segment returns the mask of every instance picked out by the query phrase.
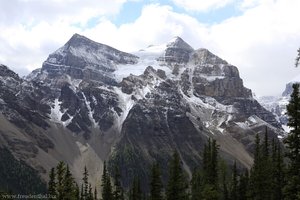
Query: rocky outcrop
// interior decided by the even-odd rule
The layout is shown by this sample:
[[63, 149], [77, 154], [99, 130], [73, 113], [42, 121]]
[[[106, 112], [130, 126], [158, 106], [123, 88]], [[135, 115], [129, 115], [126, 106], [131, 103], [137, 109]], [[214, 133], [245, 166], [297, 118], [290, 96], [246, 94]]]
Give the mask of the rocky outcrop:
[[[39, 153], [40, 150], [47, 153], [48, 152], [55, 147], [54, 143], [49, 139], [47, 135], [42, 132], [50, 127], [47, 114], [50, 110], [50, 106], [45, 102], [42, 99], [46, 97], [49, 91], [47, 88], [33, 82], [28, 82], [19, 77], [19, 76], [5, 66], [1, 66], [0, 81], [0, 131], [1, 135], [0, 140], [0, 146], [3, 146], [10, 150], [17, 158], [27, 162], [31, 159], [35, 158]], [[35, 168], [41, 173], [46, 173], [46, 170], [39, 164], [35, 165]], [[36, 130], [38, 126], [39, 130]]]
[[187, 63], [189, 61], [190, 55], [194, 50], [193, 48], [179, 37], [176, 37], [165, 46], [167, 47], [165, 50], [164, 55], [158, 58], [161, 61], [165, 62], [170, 65], [170, 64], [174, 63], [179, 64]]
[[191, 85], [187, 88], [185, 88], [185, 92], [187, 95], [187, 91], [193, 89], [196, 96], [208, 96], [220, 99], [223, 98], [232, 98], [236, 97], [247, 98], [251, 98], [252, 96], [251, 90], [248, 89], [243, 86], [243, 82], [239, 75], [238, 69], [236, 67], [229, 64], [225, 61], [214, 55], [206, 49], [200, 49], [191, 54], [191, 60], [190, 64], [193, 67], [186, 68], [182, 75], [182, 79], [183, 83], [189, 81]]
[[291, 93], [292, 95], [293, 88], [294, 87], [292, 87], [294, 83], [297, 83], [297, 81], [293, 81], [287, 84], [286, 83], [286, 87], [282, 94], [279, 96], [263, 96], [258, 98], [258, 100], [260, 103], [262, 105], [269, 111], [273, 113], [276, 117], [278, 121], [285, 131], [289, 133], [290, 129], [287, 124], [288, 122], [288, 117], [286, 111], [286, 106], [288, 105], [290, 98]]
[[[0, 64], [0, 74], [1, 78], [11, 78], [13, 80], [20, 81], [20, 79], [18, 75], [14, 72], [10, 70], [7, 66]], [[10, 86], [9, 82], [7, 85], [8, 86]]]
[[292, 82], [287, 84], [286, 83], [286, 87], [282, 94], [283, 97], [288, 97], [292, 94], [293, 88], [294, 87], [292, 87], [294, 83], [295, 83], [297, 82]]
[[[167, 166], [167, 163], [173, 151], [177, 150], [180, 154], [188, 173], [190, 173], [195, 166], [201, 164], [201, 154], [203, 145], [208, 137], [216, 138], [219, 142], [223, 144], [220, 148], [223, 156], [230, 162], [237, 158], [243, 165], [247, 167], [251, 166], [252, 161], [250, 156], [253, 151], [254, 141], [255, 135], [258, 133], [263, 135], [267, 127], [270, 136], [276, 139], [278, 134], [282, 132], [280, 125], [272, 114], [261, 106], [256, 100], [252, 98], [251, 91], [245, 88], [241, 82], [238, 83], [241, 90], [230, 93], [234, 87], [224, 88], [225, 92], [236, 95], [210, 95], [206, 93], [198, 93], [197, 87], [193, 87], [195, 84], [194, 80], [201, 76], [199, 73], [192, 73], [186, 74], [183, 72], [180, 79], [170, 79], [164, 76], [159, 76], [159, 71], [149, 66], [141, 76], [130, 76], [122, 81], [121, 85], [123, 91], [134, 99], [135, 103], [125, 120], [122, 127], [122, 138], [116, 146], [116, 149], [111, 156], [110, 161], [111, 166], [117, 165], [121, 167], [122, 175], [126, 178], [124, 184], [128, 186], [133, 176], [137, 174], [145, 180], [148, 180], [148, 168], [155, 160], [159, 160], [163, 166]], [[235, 66], [230, 70], [224, 66], [226, 73], [221, 72], [224, 79], [233, 77], [241, 80]], [[232, 148], [238, 140], [240, 146], [237, 146], [239, 153], [228, 150]], [[205, 78], [205, 84], [215, 84]], [[139, 90], [144, 92], [142, 97], [137, 95]], [[167, 168], [163, 169], [165, 179]], [[193, 77], [184, 78], [189, 74]], [[193, 70], [198, 71], [197, 66]], [[218, 73], [212, 72], [213, 76]], [[182, 90], [185, 85], [186, 91]], [[216, 66], [215, 69], [221, 69]]]
[[[114, 71], [117, 64], [133, 64], [137, 62], [137, 57], [128, 53], [122, 52], [118, 50], [103, 44], [97, 43], [83, 36], [76, 34], [74, 34], [70, 40], [61, 48], [48, 56], [47, 60], [43, 64], [41, 72], [46, 73], [49, 79], [53, 78], [55, 79], [60, 76], [69, 75], [73, 79], [93, 80], [102, 82], [106, 84], [113, 85], [117, 84], [113, 77], [112, 72]], [[39, 78], [43, 79], [43, 76], [39, 76]]]

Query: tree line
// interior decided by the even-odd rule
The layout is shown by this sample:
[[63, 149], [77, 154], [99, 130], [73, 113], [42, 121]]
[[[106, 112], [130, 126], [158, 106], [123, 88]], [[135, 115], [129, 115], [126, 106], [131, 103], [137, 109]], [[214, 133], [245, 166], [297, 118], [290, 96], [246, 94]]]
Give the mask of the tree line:
[[282, 143], [274, 139], [270, 140], [268, 134], [268, 129], [266, 128], [263, 139], [257, 134], [255, 139], [254, 162], [250, 170], [242, 169], [236, 161], [230, 167], [219, 157], [219, 147], [214, 139], [209, 139], [203, 150], [202, 157], [202, 165], [192, 171], [192, 180], [190, 181], [183, 167], [178, 151], [174, 151], [172, 158], [169, 162], [168, 179], [166, 184], [163, 184], [159, 163], [153, 163], [150, 172], [149, 192], [146, 193], [141, 186], [139, 177], [135, 177], [129, 189], [122, 188], [121, 179], [119, 168], [115, 166], [113, 178], [110, 174], [107, 169], [106, 163], [104, 163], [101, 183], [100, 194], [95, 187], [94, 190], [89, 182], [89, 175], [86, 166], [84, 169], [82, 183], [79, 187], [72, 176], [68, 166], [61, 162], [56, 167], [52, 169], [49, 175], [48, 191], [50, 195], [54, 195], [59, 199], [97, 200], [95, 199], [108, 200], [217, 200], [300, 200], [300, 105], [299, 84], [294, 84], [290, 101], [287, 107], [287, 112], [289, 119], [288, 125], [292, 129], [284, 141], [285, 151], [284, 153]]
[[229, 170], [225, 162], [219, 158], [218, 151], [218, 146], [215, 140], [209, 139], [204, 148], [203, 155], [203, 162], [202, 166], [194, 170], [190, 181], [182, 166], [179, 153], [175, 150], [169, 164], [169, 178], [165, 187], [163, 183], [159, 163], [154, 163], [151, 168], [149, 188], [151, 188], [147, 195], [141, 187], [140, 182], [141, 180], [137, 177], [134, 178], [130, 188], [126, 190], [121, 183], [121, 174], [116, 166], [113, 178], [110, 174], [107, 169], [106, 163], [104, 163], [101, 181], [101, 196], [95, 187], [94, 190], [89, 182], [89, 174], [86, 167], [84, 168], [82, 182], [81, 186], [79, 187], [72, 176], [68, 167], [61, 161], [56, 168], [52, 168], [48, 185], [48, 190], [49, 194], [55, 196], [59, 199], [67, 199], [90, 200], [100, 199], [105, 200], [172, 200], [240, 200], [255, 199], [259, 200], [276, 199], [284, 199], [284, 190], [286, 183], [286, 179], [285, 175], [286, 167], [283, 160], [283, 156], [280, 143], [274, 140], [270, 143], [266, 130], [264, 141], [256, 135], [256, 146], [254, 156], [254, 164], [250, 171], [246, 170], [238, 170], [236, 161]]
[[10, 151], [6, 148], [0, 146], [0, 200], [3, 193], [4, 194], [12, 194], [16, 193], [25, 194], [34, 194], [45, 193], [47, 190], [47, 184], [42, 180], [37, 171], [22, 160], [17, 160]]

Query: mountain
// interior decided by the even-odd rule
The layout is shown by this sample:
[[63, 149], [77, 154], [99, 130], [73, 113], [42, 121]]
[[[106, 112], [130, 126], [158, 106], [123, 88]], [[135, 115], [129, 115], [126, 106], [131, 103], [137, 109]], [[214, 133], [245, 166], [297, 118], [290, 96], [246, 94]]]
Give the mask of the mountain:
[[221, 155], [230, 165], [236, 160], [241, 165], [249, 169], [252, 164], [255, 134], [264, 134], [267, 126], [270, 137], [277, 138], [285, 133], [273, 114], [260, 105], [253, 97], [250, 89], [245, 88], [237, 68], [204, 48], [195, 50], [178, 36], [163, 45], [152, 45], [137, 52], [127, 53], [93, 41], [76, 33], [65, 45], [50, 55], [40, 69], [35, 70], [25, 78], [21, 78], [5, 66], [0, 66], [0, 132], [0, 145], [10, 150], [17, 159], [23, 160], [38, 171], [44, 179], [47, 179], [47, 172], [61, 160], [68, 163], [77, 180], [81, 180], [83, 168], [87, 166], [94, 184], [99, 184], [104, 161], [108, 162], [109, 170], [117, 164], [120, 168], [124, 185], [128, 186], [135, 174], [143, 178], [143, 187], [147, 186], [149, 166], [155, 161], [159, 161], [162, 167], [163, 176], [166, 181], [167, 164], [175, 149], [179, 152], [185, 170], [190, 176], [193, 169], [202, 162], [201, 154], [205, 143], [209, 137], [215, 138], [220, 146]]
[[291, 131], [287, 125], [288, 121], [288, 117], [286, 114], [286, 107], [288, 104], [290, 99], [290, 95], [292, 94], [293, 89], [292, 87], [294, 83], [299, 83], [300, 77], [297, 77], [285, 85], [287, 86], [280, 96], [263, 96], [258, 98], [258, 101], [268, 110], [273, 113], [276, 117], [277, 121], [279, 121], [283, 129], [287, 132]]

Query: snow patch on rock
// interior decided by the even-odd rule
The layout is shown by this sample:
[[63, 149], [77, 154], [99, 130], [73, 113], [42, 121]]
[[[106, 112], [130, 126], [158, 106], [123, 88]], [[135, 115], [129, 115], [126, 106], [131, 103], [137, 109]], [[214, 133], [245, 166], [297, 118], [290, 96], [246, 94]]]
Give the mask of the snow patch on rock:
[[83, 97], [85, 102], [85, 104], [88, 110], [88, 114], [89, 118], [92, 123], [94, 128], [99, 128], [99, 126], [98, 121], [97, 123], [93, 116], [94, 114], [94, 112], [91, 108], [90, 103], [92, 103], [88, 101], [83, 91], [82, 93]]
[[72, 121], [73, 120], [73, 116], [71, 116], [68, 114], [69, 119], [65, 121], [63, 121], [61, 120], [62, 116], [66, 113], [67, 110], [62, 111], [61, 109], [61, 105], [62, 101], [61, 103], [57, 98], [56, 100], [55, 98], [54, 103], [51, 107], [50, 120], [53, 122], [61, 124], [65, 127], [69, 125]]
[[121, 131], [122, 125], [126, 118], [129, 113], [129, 112], [134, 105], [135, 104], [134, 100], [132, 100], [131, 95], [129, 95], [125, 93], [123, 93], [121, 89], [117, 87], [114, 87], [114, 90], [118, 96], [119, 100], [119, 106], [122, 110], [122, 114], [120, 116], [117, 114], [116, 113], [117, 119], [117, 121], [116, 121], [119, 131]]
[[52, 121], [56, 123], [61, 123], [62, 125], [62, 123], [61, 119], [64, 113], [61, 110], [61, 106], [60, 106], [62, 102], [59, 101], [57, 97], [54, 101], [54, 105], [51, 106], [51, 110], [50, 117], [51, 121]]
[[133, 54], [139, 57], [138, 63], [134, 64], [117, 65], [115, 70], [114, 73], [115, 77], [118, 82], [122, 81], [122, 79], [130, 75], [134, 75], [138, 76], [144, 73], [144, 72], [148, 66], [152, 67], [156, 70], [160, 69], [165, 71], [167, 76], [168, 77], [172, 76], [172, 70], [161, 61], [158, 59], [164, 56], [166, 48], [167, 48], [167, 44], [162, 44], [164, 45], [152, 45], [145, 49], [141, 50], [137, 52], [133, 52]]

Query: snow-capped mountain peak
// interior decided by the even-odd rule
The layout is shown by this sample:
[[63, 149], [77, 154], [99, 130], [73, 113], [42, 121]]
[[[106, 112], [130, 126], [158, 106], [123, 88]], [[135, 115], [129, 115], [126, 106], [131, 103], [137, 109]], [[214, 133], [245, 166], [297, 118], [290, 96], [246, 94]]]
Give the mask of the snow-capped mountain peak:
[[130, 74], [135, 75], [141, 75], [145, 70], [148, 66], [152, 66], [155, 70], [160, 69], [166, 72], [167, 76], [171, 75], [174, 68], [167, 64], [173, 62], [179, 64], [183, 62], [187, 63], [191, 53], [195, 50], [180, 37], [174, 37], [173, 39], [165, 43], [158, 45], [149, 45], [147, 48], [131, 53], [139, 57], [138, 63], [134, 64], [123, 64], [117, 65], [117, 69], [114, 73], [118, 82], [119, 82], [124, 78], [130, 75]]
[[104, 83], [106, 84], [115, 85], [116, 83], [113, 73], [116, 69], [116, 66], [122, 64], [132, 64], [137, 63], [138, 57], [134, 55], [120, 51], [107, 45], [95, 42], [85, 37], [78, 34], [74, 34], [68, 42], [62, 47], [53, 53], [49, 55], [47, 59], [43, 64], [41, 71], [38, 76], [35, 76], [35, 80], [41, 81], [52, 82], [59, 82], [54, 79], [60, 79], [66, 75], [70, 76], [73, 79], [92, 80]]
[[191, 51], [194, 50], [189, 44], [184, 41], [181, 37], [177, 36], [175, 37], [166, 44], [166, 47], [169, 48], [173, 48], [186, 49]]

